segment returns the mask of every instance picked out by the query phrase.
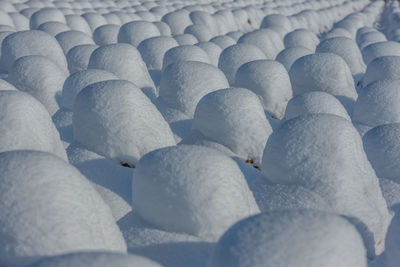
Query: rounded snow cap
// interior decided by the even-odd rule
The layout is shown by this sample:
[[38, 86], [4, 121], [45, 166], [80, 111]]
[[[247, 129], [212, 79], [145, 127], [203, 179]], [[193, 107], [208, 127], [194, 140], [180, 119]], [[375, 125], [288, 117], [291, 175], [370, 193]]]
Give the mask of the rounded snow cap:
[[368, 64], [366, 72], [362, 79], [362, 86], [364, 87], [375, 81], [387, 79], [388, 80], [400, 79], [400, 56], [382, 56], [384, 57], [379, 57], [374, 60], [369, 64]]
[[287, 71], [289, 71], [293, 63], [298, 59], [306, 55], [313, 54], [313, 52], [306, 48], [302, 47], [293, 47], [282, 50], [279, 54], [278, 54], [275, 60], [279, 62], [284, 65]]
[[259, 96], [264, 108], [272, 117], [280, 119], [283, 117], [286, 106], [287, 103], [292, 96], [292, 90], [289, 76], [287, 71], [281, 63], [273, 60], [256, 60], [243, 64], [236, 73], [235, 86], [246, 88], [252, 91]]
[[199, 131], [205, 138], [224, 145], [240, 157], [246, 160], [251, 160], [258, 164], [261, 162], [262, 154], [269, 135], [272, 133], [272, 129], [268, 121], [265, 116], [263, 108], [258, 97], [249, 90], [241, 88], [227, 88], [229, 89], [218, 90], [210, 93], [203, 97], [197, 105], [192, 126], [192, 131]]
[[87, 70], [90, 58], [90, 57], [94, 50], [95, 50], [99, 47], [97, 45], [89, 44], [87, 45], [79, 45], [74, 47], [70, 49], [66, 56], [68, 64], [68, 67], [71, 74], [76, 72], [78, 71]]
[[163, 58], [163, 65], [162, 70], [165, 70], [170, 64], [175, 63], [182, 61], [196, 61], [210, 64], [210, 58], [206, 52], [204, 50], [197, 46], [193, 45], [183, 45], [181, 46], [173, 47], [166, 52]]
[[70, 27], [65, 24], [65, 23], [53, 21], [49, 21], [49, 22], [42, 23], [37, 29], [45, 32], [53, 36], [55, 36], [60, 33], [62, 32], [71, 30]]
[[285, 267], [289, 266], [306, 267], [335, 267], [339, 266], [348, 267], [363, 267], [367, 265], [366, 252], [360, 236], [354, 226], [341, 216], [312, 210], [304, 210], [300, 209], [268, 212], [245, 219], [232, 226], [221, 238], [217, 244], [210, 261], [209, 267], [229, 266], [236, 267]]
[[209, 55], [211, 63], [216, 66], [218, 66], [218, 63], [220, 55], [222, 51], [222, 49], [216, 44], [212, 42], [200, 42], [195, 45], [201, 48]]
[[261, 28], [267, 28], [270, 26], [278, 26], [283, 28], [289, 32], [292, 28], [290, 20], [285, 16], [280, 14], [272, 14], [265, 17], [264, 18], [261, 24]]
[[162, 75], [160, 86], [160, 97], [167, 106], [178, 110], [190, 117], [193, 117], [196, 106], [203, 96], [210, 92], [229, 87], [228, 82], [223, 72], [219, 69], [212, 65], [201, 62], [191, 61], [182, 61], [170, 65], [166, 68]]
[[56, 39], [52, 36], [42, 31], [34, 30], [29, 31], [21, 31], [10, 34], [3, 41], [1, 47], [1, 51], [0, 68], [9, 71], [16, 60], [23, 56], [34, 55], [39, 55], [47, 57], [53, 61], [62, 70], [68, 74], [67, 62], [62, 49]]
[[265, 55], [269, 59], [274, 59], [279, 52], [284, 48], [284, 46], [281, 39], [277, 33], [271, 30], [267, 29], [263, 29], [250, 32], [242, 35], [238, 41], [238, 44], [242, 44], [241, 43], [253, 45], [259, 48]]
[[375, 59], [382, 56], [400, 56], [400, 45], [398, 42], [390, 41], [385, 41], [383, 42], [379, 42], [371, 44], [363, 48], [362, 52], [365, 64], [367, 65], [373, 61]]
[[346, 120], [351, 121], [350, 117], [345, 109], [338, 99], [330, 94], [323, 92], [315, 91], [301, 94], [294, 97], [289, 101], [286, 107], [285, 114], [285, 118], [286, 120], [303, 115], [309, 114], [322, 113], [331, 114], [339, 116], [346, 119]]
[[122, 79], [132, 82], [137, 86], [147, 95], [151, 97], [156, 96], [156, 90], [153, 82], [138, 50], [131, 45], [123, 43], [105, 45], [98, 48], [91, 54], [88, 67], [90, 69], [102, 69], [110, 72]]
[[43, 151], [52, 153], [67, 161], [66, 152], [61, 142], [59, 133], [55, 127], [49, 114], [43, 105], [34, 98], [27, 94], [19, 91], [0, 91], [0, 152], [26, 149]]
[[162, 229], [172, 232], [182, 232], [197, 236], [207, 241], [215, 242], [226, 229], [239, 220], [259, 212], [257, 205], [242, 173], [236, 163], [229, 157], [214, 149], [199, 146], [183, 145], [160, 149], [149, 153], [140, 160], [133, 177], [132, 186], [133, 209], [137, 211], [144, 220]]
[[352, 118], [356, 122], [361, 123], [373, 127], [384, 124], [400, 122], [400, 108], [399, 104], [400, 98], [400, 89], [399, 84], [400, 80], [382, 80], [371, 83], [360, 91], [358, 98], [354, 106], [354, 110]]
[[155, 36], [160, 36], [160, 32], [156, 25], [150, 22], [146, 21], [132, 21], [121, 26], [120, 30], [118, 34], [118, 43], [127, 43], [137, 47], [142, 41]]
[[173, 135], [169, 126], [157, 109], [147, 97], [142, 93], [140, 89], [130, 82], [122, 80], [110, 80], [95, 83], [90, 85], [82, 90], [76, 97], [73, 112], [73, 125], [74, 139], [91, 150], [106, 157], [114, 159], [119, 162], [134, 166], [139, 159], [145, 154], [155, 149], [167, 146], [175, 145]]
[[389, 179], [394, 181], [400, 184], [400, 123], [381, 125], [374, 128], [369, 131], [363, 136], [364, 148], [370, 162], [378, 177]]
[[298, 29], [296, 30], [291, 32], [285, 35], [284, 40], [284, 42], [285, 48], [300, 47], [304, 47], [310, 50], [311, 51], [315, 51], [315, 49], [319, 43], [319, 40], [317, 36], [311, 31], [307, 29]]
[[140, 43], [138, 49], [141, 55], [149, 70], [161, 70], [162, 68], [164, 55], [170, 49], [178, 46], [176, 40], [171, 37], [165, 36], [158, 36], [147, 39]]
[[126, 252], [126, 244], [109, 208], [86, 178], [75, 168], [59, 158], [48, 153], [36, 151], [20, 150], [0, 153], [0, 211], [4, 216], [0, 216], [0, 234], [1, 238], [0, 255], [0, 265], [5, 266], [18, 266], [27, 265], [41, 257], [50, 256], [82, 250], [103, 250], [121, 252]]
[[233, 85], [235, 82], [235, 78], [237, 70], [244, 64], [254, 60], [267, 59], [263, 52], [260, 49], [253, 45], [241, 43], [236, 45], [231, 46], [223, 50], [220, 56], [219, 61], [218, 68], [222, 70], [225, 74], [228, 80], [229, 84]]
[[318, 54], [307, 55], [295, 61], [290, 69], [289, 74], [294, 95], [312, 91], [323, 91], [331, 94], [335, 96], [340, 100], [347, 110], [351, 110], [357, 97], [357, 93], [355, 89], [354, 82], [350, 69], [344, 60], [338, 55], [330, 53], [316, 53]]
[[8, 80], [17, 88], [22, 91], [29, 93], [41, 102], [47, 109], [51, 115], [54, 115], [59, 108], [58, 99], [64, 82], [67, 77], [67, 73], [60, 69], [56, 63], [47, 57], [35, 55], [33, 56], [27, 56], [19, 58], [14, 64], [10, 70]]
[[88, 267], [107, 267], [111, 266], [126, 267], [138, 266], [143, 267], [162, 267], [157, 263], [144, 257], [132, 254], [128, 254], [105, 252], [77, 252], [79, 253], [74, 253], [45, 258], [35, 263], [30, 267], [69, 267], [73, 266]]
[[113, 44], [118, 42], [118, 34], [120, 30], [120, 26], [118, 25], [112, 24], [109, 24], [98, 27], [93, 34], [93, 38], [94, 42], [98, 45], [102, 45]]
[[73, 48], [79, 45], [83, 45], [90, 44], [94, 45], [95, 44], [91, 36], [88, 35], [80, 31], [70, 30], [72, 31], [67, 31], [59, 33], [55, 38], [56, 38], [63, 50], [65, 55]]
[[46, 22], [58, 22], [66, 24], [66, 21], [64, 15], [59, 9], [55, 8], [42, 8], [31, 15], [29, 25], [32, 30], [38, 29], [38, 27], [42, 24]]

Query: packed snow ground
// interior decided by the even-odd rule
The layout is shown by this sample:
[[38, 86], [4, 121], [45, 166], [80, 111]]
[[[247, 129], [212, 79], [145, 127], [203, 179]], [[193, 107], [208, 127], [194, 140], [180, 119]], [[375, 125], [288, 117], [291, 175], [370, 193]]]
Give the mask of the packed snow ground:
[[0, 267], [104, 267], [108, 266], [225, 267], [400, 267], [400, 6], [398, 1], [340, 0], [23, 0], [0, 0]]

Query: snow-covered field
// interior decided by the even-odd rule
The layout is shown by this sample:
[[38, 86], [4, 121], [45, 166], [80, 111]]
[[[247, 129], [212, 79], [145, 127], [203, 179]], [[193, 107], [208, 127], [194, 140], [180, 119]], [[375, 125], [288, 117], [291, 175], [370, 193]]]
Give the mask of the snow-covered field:
[[400, 267], [400, 1], [337, 0], [0, 0], [0, 267], [275, 267]]

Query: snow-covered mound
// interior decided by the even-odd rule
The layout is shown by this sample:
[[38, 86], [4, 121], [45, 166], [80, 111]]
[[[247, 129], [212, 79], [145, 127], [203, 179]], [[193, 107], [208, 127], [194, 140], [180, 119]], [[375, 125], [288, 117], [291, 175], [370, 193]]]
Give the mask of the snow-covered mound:
[[370, 63], [375, 59], [382, 56], [400, 56], [400, 44], [396, 42], [390, 41], [386, 41], [382, 42], [379, 42], [371, 44], [363, 48], [362, 52], [365, 64], [369, 64]]
[[361, 81], [363, 87], [367, 86], [371, 83], [379, 80], [392, 79], [400, 79], [400, 56], [383, 56], [377, 58], [368, 64], [366, 72]]
[[163, 61], [162, 70], [165, 70], [170, 64], [179, 62], [184, 61], [196, 61], [210, 64], [210, 59], [208, 55], [204, 50], [197, 46], [193, 45], [179, 45], [181, 46], [174, 47], [168, 50], [165, 54], [163, 58]]
[[287, 71], [290, 71], [290, 69], [293, 63], [298, 59], [302, 57], [313, 53], [312, 51], [303, 47], [293, 47], [282, 50], [279, 54], [278, 54], [275, 60], [279, 62], [284, 65]]
[[143, 155], [158, 148], [175, 145], [175, 142], [171, 130], [169, 126], [157, 109], [138, 87], [128, 81], [120, 80], [110, 80], [92, 84], [82, 90], [76, 97], [73, 112], [73, 123], [74, 139], [91, 150], [101, 155], [129, 165], [133, 167]]
[[365, 255], [366, 251], [359, 233], [345, 218], [334, 214], [302, 209], [298, 210], [278, 211], [260, 214], [241, 221], [230, 228], [219, 241], [211, 258], [209, 266], [214, 267], [224, 266], [241, 267], [285, 267], [289, 266], [306, 267], [335, 267], [339, 266], [348, 267], [363, 267], [367, 265]]
[[266, 58], [270, 59], [274, 59], [279, 52], [284, 48], [283, 42], [277, 33], [271, 30], [267, 29], [262, 29], [255, 31], [242, 35], [238, 41], [238, 44], [248, 44], [253, 45], [257, 47], [265, 54]]
[[120, 252], [126, 251], [126, 245], [108, 207], [87, 180], [79, 171], [59, 158], [47, 153], [35, 151], [20, 150], [0, 153], [0, 210], [3, 215], [0, 219], [0, 233], [1, 237], [0, 256], [0, 262], [2, 266], [22, 266], [34, 261], [41, 257], [50, 256], [82, 250], [106, 250]]
[[160, 32], [157, 27], [157, 26], [150, 22], [146, 21], [135, 21], [124, 24], [121, 27], [118, 34], [118, 43], [127, 43], [137, 47], [142, 41], [155, 36], [160, 36]]
[[242, 173], [236, 163], [228, 157], [214, 149], [197, 146], [182, 145], [175, 147], [165, 148], [151, 152], [143, 157], [139, 162], [133, 178], [132, 189], [133, 209], [137, 211], [141, 217], [153, 225], [171, 232], [182, 232], [201, 237], [203, 240], [216, 241], [225, 230], [237, 221], [253, 214], [259, 211], [251, 192]]
[[307, 29], [298, 29], [294, 31], [287, 34], [284, 38], [284, 42], [285, 48], [299, 47], [303, 47], [308, 49], [311, 51], [315, 51], [316, 48], [319, 43], [319, 40], [317, 36], [311, 31]]
[[99, 47], [96, 45], [91, 44], [87, 44], [85, 45], [78, 45], [70, 49], [66, 56], [68, 64], [68, 68], [71, 74], [76, 72], [78, 71], [87, 70], [90, 58], [90, 57], [94, 50], [95, 50]]

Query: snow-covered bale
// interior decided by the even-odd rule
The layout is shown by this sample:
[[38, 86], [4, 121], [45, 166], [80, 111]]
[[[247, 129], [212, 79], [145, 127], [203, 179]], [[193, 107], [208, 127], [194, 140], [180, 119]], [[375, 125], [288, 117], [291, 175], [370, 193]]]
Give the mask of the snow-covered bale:
[[67, 62], [62, 49], [56, 39], [52, 36], [42, 31], [32, 30], [30, 31], [23, 31], [14, 33], [9, 35], [4, 39], [1, 47], [2, 51], [1, 50], [0, 68], [9, 71], [16, 60], [23, 56], [34, 55], [39, 55], [47, 57], [55, 62], [63, 71], [68, 72]]
[[177, 41], [179, 45], [194, 45], [200, 41], [193, 35], [188, 33], [183, 33], [185, 34], [181, 34], [173, 36], [173, 38]]
[[382, 32], [376, 31], [367, 33], [361, 35], [357, 42], [360, 48], [360, 50], [362, 50], [369, 45], [374, 43], [387, 41], [386, 37], [385, 36]]
[[148, 152], [162, 147], [176, 145], [171, 130], [169, 126], [157, 109], [138, 87], [128, 81], [120, 80], [110, 80], [92, 84], [85, 88], [77, 95], [74, 106], [73, 123], [74, 139], [91, 150], [101, 155], [129, 165], [134, 166], [141, 157]]
[[211, 39], [210, 42], [212, 42], [216, 44], [223, 50], [231, 46], [236, 44], [236, 41], [232, 38], [226, 35], [221, 35], [223, 36], [218, 36]]
[[102, 81], [111, 80], [118, 80], [118, 77], [111, 73], [103, 70], [95, 69], [90, 69], [86, 70], [80, 71], [70, 75], [65, 81], [63, 85], [62, 92], [61, 103], [61, 107], [68, 108], [72, 111], [75, 99], [79, 92], [87, 86], [94, 83]]
[[53, 36], [55, 36], [60, 33], [62, 32], [71, 30], [69, 26], [64, 23], [60, 22], [52, 21], [48, 21], [50, 22], [46, 22], [40, 25], [37, 29], [45, 32]]
[[118, 42], [118, 35], [120, 30], [120, 26], [118, 25], [112, 24], [109, 24], [98, 27], [93, 34], [93, 38], [94, 42], [98, 45], [102, 45], [113, 44]]
[[290, 21], [286, 16], [279, 14], [273, 14], [266, 16], [263, 20], [261, 24], [261, 28], [267, 28], [270, 26], [278, 26], [283, 28], [288, 32], [290, 32], [292, 30], [292, 26]]
[[45, 152], [21, 150], [0, 153], [0, 211], [5, 216], [0, 217], [1, 229], [0, 263], [4, 266], [24, 266], [44, 256], [51, 256], [81, 250], [101, 250], [121, 252], [126, 252], [126, 245], [121, 233], [114, 221], [109, 208], [87, 180], [77, 169], [57, 157]]
[[317, 91], [300, 94], [296, 96], [289, 101], [286, 107], [285, 114], [285, 118], [286, 120], [303, 115], [319, 113], [323, 113], [336, 115], [344, 118], [351, 122], [350, 117], [345, 109], [338, 99], [330, 94], [324, 92]]
[[314, 52], [316, 48], [319, 43], [319, 40], [317, 36], [311, 31], [307, 29], [298, 29], [294, 31], [287, 34], [284, 38], [284, 42], [285, 48], [300, 47], [304, 47]]
[[172, 36], [170, 27], [169, 26], [167, 23], [161, 21], [157, 21], [152, 23], [159, 29], [161, 37], [162, 36], [170, 36], [168, 37]]
[[100, 14], [95, 12], [88, 12], [81, 15], [81, 17], [83, 17], [89, 26], [91, 30], [92, 34], [98, 27], [108, 24], [107, 20]]
[[112, 73], [119, 77], [121, 79], [127, 80], [133, 83], [141, 89], [147, 95], [153, 97], [157, 93], [153, 82], [138, 50], [130, 44], [119, 43], [117, 44], [104, 45], [98, 48], [91, 54], [88, 67], [90, 69], [102, 69]]
[[27, 56], [19, 58], [14, 64], [10, 70], [8, 80], [17, 88], [22, 91], [29, 93], [41, 102], [52, 116], [59, 108], [58, 99], [62, 89], [64, 82], [68, 75], [64, 71], [60, 69], [56, 63], [47, 57], [34, 55], [36, 56]]
[[180, 9], [166, 14], [162, 17], [162, 21], [168, 24], [171, 30], [172, 35], [174, 35], [183, 34], [185, 29], [190, 25], [192, 24], [192, 22], [189, 16], [190, 13], [186, 10], [184, 9]]
[[359, 76], [363, 74], [366, 70], [366, 66], [363, 61], [361, 53], [355, 41], [349, 38], [345, 37], [336, 37], [334, 38], [326, 39], [319, 44], [316, 49], [316, 53], [332, 53], [341, 56], [346, 62], [350, 69], [353, 76]]
[[221, 52], [222, 54], [222, 50], [217, 44], [210, 42], [201, 42], [195, 45], [203, 49], [208, 55], [212, 64], [216, 66], [218, 66], [218, 63]]
[[298, 59], [306, 55], [309, 55], [314, 53], [310, 50], [306, 48], [302, 47], [292, 47], [283, 50], [277, 55], [275, 60], [281, 63], [285, 66], [286, 70], [289, 71], [293, 63]]
[[67, 60], [68, 64], [68, 68], [71, 74], [78, 71], [86, 70], [88, 67], [90, 57], [94, 50], [96, 50], [99, 46], [91, 44], [88, 45], [80, 45], [76, 46], [69, 50], [69, 51], [66, 55]]
[[184, 32], [186, 34], [191, 34], [196, 37], [197, 40], [201, 42], [206, 42], [213, 38], [214, 36], [207, 27], [207, 26], [200, 24], [194, 24], [187, 27]]
[[163, 59], [162, 70], [165, 70], [170, 64], [179, 62], [184, 61], [196, 61], [210, 64], [210, 58], [206, 52], [204, 50], [197, 46], [193, 45], [180, 45], [182, 46], [177, 46], [170, 49], [165, 53]]
[[55, 8], [43, 8], [38, 11], [32, 14], [30, 18], [30, 29], [35, 30], [42, 24], [46, 22], [60, 22], [66, 24], [66, 22], [64, 14], [59, 10]]
[[187, 233], [208, 241], [216, 241], [224, 231], [234, 223], [239, 220], [259, 212], [257, 205], [242, 173], [236, 163], [230, 158], [214, 149], [198, 146], [181, 145], [174, 147], [161, 149], [148, 153], [139, 162], [132, 181], [132, 199], [133, 209], [137, 211], [142, 218], [156, 227], [172, 232]]
[[194, 11], [190, 13], [190, 19], [192, 20], [193, 24], [204, 25], [209, 30], [211, 34], [216, 35], [218, 32], [218, 26], [215, 19], [210, 13], [203, 11]]
[[258, 95], [264, 108], [272, 117], [280, 119], [282, 118], [285, 111], [286, 105], [292, 96], [292, 91], [290, 79], [288, 73], [282, 64], [273, 60], [255, 60], [242, 65], [237, 71], [235, 81], [235, 86], [246, 88]]
[[363, 48], [362, 52], [364, 61], [367, 66], [370, 63], [375, 59], [382, 56], [400, 56], [400, 45], [398, 42], [390, 41], [386, 41], [382, 42], [379, 42], [371, 44]]
[[364, 148], [368, 158], [378, 177], [382, 178], [386, 178], [394, 181], [400, 183], [400, 123], [395, 123], [393, 124], [387, 124], [378, 126], [370, 130], [363, 136]]
[[73, 30], [81, 31], [89, 35], [93, 34], [92, 33], [92, 31], [89, 25], [85, 19], [82, 16], [73, 14], [74, 15], [67, 15], [65, 16], [67, 23], [68, 26]]
[[65, 267], [69, 266], [92, 267], [106, 267], [110, 266], [127, 267], [137, 266], [144, 267], [162, 267], [157, 263], [144, 257], [132, 254], [128, 254], [105, 252], [80, 252], [76, 253], [66, 254], [52, 257], [45, 258], [35, 263], [30, 267]]
[[209, 267], [227, 266], [238, 267], [284, 267], [291, 266], [306, 267], [334, 267], [338, 266], [349, 267], [363, 267], [367, 265], [366, 252], [360, 235], [353, 225], [344, 218], [335, 214], [326, 213], [318, 211], [300, 209], [296, 210], [277, 211], [260, 214], [243, 220], [231, 227], [221, 238], [217, 244], [210, 261]]
[[162, 75], [159, 92], [161, 100], [169, 107], [180, 111], [190, 117], [193, 117], [196, 106], [202, 97], [210, 92], [230, 87], [223, 72], [215, 66], [201, 62], [191, 61], [182, 61], [170, 65], [166, 68]]
[[362, 79], [361, 83], [363, 87], [367, 86], [371, 83], [376, 81], [383, 80], [387, 79], [388, 80], [400, 79], [400, 56], [382, 56], [384, 57], [379, 57], [372, 61], [367, 67], [365, 74]]
[[264, 53], [257, 47], [253, 45], [241, 43], [236, 45], [231, 46], [223, 50], [221, 54], [219, 59], [218, 68], [222, 70], [225, 74], [228, 80], [229, 84], [234, 85], [235, 81], [236, 71], [244, 64], [256, 60], [267, 59]]
[[55, 37], [59, 43], [64, 52], [65, 56], [69, 51], [69, 50], [79, 45], [94, 44], [95, 44], [91, 36], [79, 31], [67, 31], [60, 33], [55, 36]]
[[400, 122], [400, 108], [399, 104], [400, 98], [400, 93], [399, 80], [382, 80], [371, 83], [360, 91], [358, 98], [354, 107], [354, 111], [352, 117], [353, 121], [373, 127], [384, 124]]
[[42, 151], [51, 153], [67, 161], [66, 154], [60, 139], [60, 135], [54, 125], [48, 112], [42, 104], [28, 94], [17, 91], [0, 91], [0, 152], [25, 149]]
[[316, 53], [318, 54], [307, 55], [296, 60], [293, 64], [289, 72], [294, 96], [295, 95], [312, 91], [323, 91], [331, 94], [337, 97], [342, 103], [348, 111], [351, 111], [357, 96], [351, 71], [344, 59], [336, 54], [328, 53]]
[[381, 253], [384, 249], [384, 241], [388, 225], [391, 219], [387, 206], [380, 189], [378, 179], [365, 154], [362, 141], [358, 132], [349, 121], [336, 115], [326, 114], [310, 114], [285, 121], [281, 126], [272, 133], [268, 140], [264, 153], [261, 168], [262, 172], [268, 181], [277, 184], [305, 187], [321, 196], [328, 205], [321, 203], [317, 209], [335, 212], [349, 217], [361, 233], [370, 258]]
[[259, 165], [261, 161], [262, 156], [265, 145], [269, 136], [273, 131], [265, 115], [260, 99], [253, 93], [247, 89], [239, 88], [228, 88], [209, 93], [200, 100], [195, 111], [192, 127], [192, 131], [199, 131], [204, 138], [221, 144], [227, 147], [242, 159], [246, 160], [250, 160]]
[[153, 23], [146, 21], [133, 21], [122, 25], [118, 34], [118, 43], [127, 43], [132, 45], [136, 47], [143, 41], [151, 37], [160, 36], [160, 32], [157, 27]]
[[277, 33], [271, 30], [267, 29], [261, 29], [242, 35], [238, 41], [238, 44], [248, 44], [253, 45], [259, 48], [265, 55], [267, 59], [274, 59], [279, 52], [285, 48], [282, 41]]

